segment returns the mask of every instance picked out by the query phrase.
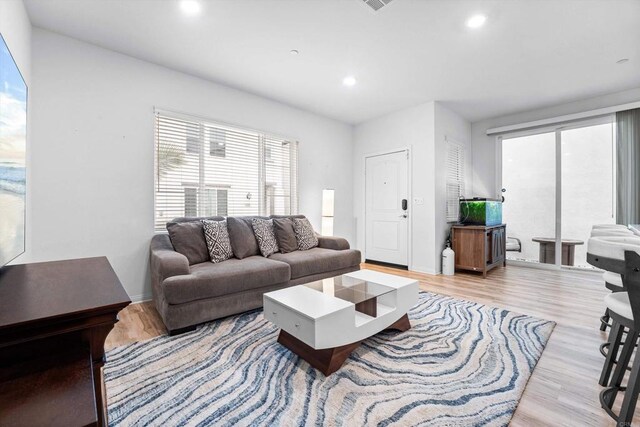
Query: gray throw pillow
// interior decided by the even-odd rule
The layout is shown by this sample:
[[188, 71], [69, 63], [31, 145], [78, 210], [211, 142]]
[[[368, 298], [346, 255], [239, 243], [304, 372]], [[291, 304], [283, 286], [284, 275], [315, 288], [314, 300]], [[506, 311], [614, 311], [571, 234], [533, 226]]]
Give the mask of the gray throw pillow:
[[186, 257], [190, 265], [196, 264], [209, 261], [209, 254], [204, 234], [203, 225], [201, 221], [194, 221], [190, 222], [173, 222], [167, 223], [167, 230], [172, 244], [175, 250]]
[[298, 245], [292, 221], [290, 218], [279, 218], [273, 220], [275, 236], [281, 253], [289, 253], [298, 250]]
[[260, 253], [258, 244], [252, 228], [251, 222], [254, 217], [228, 217], [227, 219], [229, 235], [235, 257], [241, 259], [251, 256], [256, 255]]
[[292, 218], [293, 226], [297, 241], [299, 250], [307, 250], [312, 248], [318, 246], [318, 240], [316, 235], [308, 219]]
[[233, 255], [233, 251], [231, 245], [227, 228], [227, 224], [226, 220], [222, 221], [213, 221], [203, 220], [204, 232], [211, 262], [216, 263], [230, 259]]
[[254, 218], [252, 221], [252, 225], [256, 239], [257, 239], [260, 251], [263, 256], [267, 257], [279, 251], [278, 245], [274, 231], [274, 227], [273, 220], [267, 219]]

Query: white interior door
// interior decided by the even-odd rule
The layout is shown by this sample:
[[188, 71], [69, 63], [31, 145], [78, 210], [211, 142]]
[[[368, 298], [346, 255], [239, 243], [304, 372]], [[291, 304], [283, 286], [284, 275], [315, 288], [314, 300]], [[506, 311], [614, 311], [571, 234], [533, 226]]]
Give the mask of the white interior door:
[[405, 150], [366, 158], [365, 173], [366, 179], [365, 214], [366, 230], [365, 241], [366, 245], [365, 256], [367, 260], [396, 264], [404, 266], [408, 266], [408, 152]]

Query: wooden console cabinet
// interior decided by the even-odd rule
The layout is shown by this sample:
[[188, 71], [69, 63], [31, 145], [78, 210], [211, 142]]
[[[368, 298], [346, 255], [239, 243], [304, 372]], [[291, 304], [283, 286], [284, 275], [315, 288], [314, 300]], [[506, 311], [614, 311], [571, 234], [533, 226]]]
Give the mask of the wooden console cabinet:
[[473, 226], [455, 225], [451, 227], [451, 232], [452, 248], [455, 253], [455, 266], [456, 270], [469, 270], [481, 272], [485, 278], [488, 271], [499, 265], [506, 266], [506, 224], [493, 226]]
[[8, 266], [0, 269], [0, 426], [108, 426], [101, 368], [104, 364], [104, 341], [118, 319], [118, 312], [129, 304], [130, 300], [107, 259], [102, 257]]

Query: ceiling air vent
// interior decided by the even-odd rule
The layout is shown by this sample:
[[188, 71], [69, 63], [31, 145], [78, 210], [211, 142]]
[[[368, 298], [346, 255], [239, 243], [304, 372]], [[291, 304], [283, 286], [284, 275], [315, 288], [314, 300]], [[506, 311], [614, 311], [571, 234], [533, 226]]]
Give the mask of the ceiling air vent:
[[371, 7], [374, 11], [378, 11], [379, 10], [383, 7], [389, 4], [392, 0], [362, 0], [364, 3]]

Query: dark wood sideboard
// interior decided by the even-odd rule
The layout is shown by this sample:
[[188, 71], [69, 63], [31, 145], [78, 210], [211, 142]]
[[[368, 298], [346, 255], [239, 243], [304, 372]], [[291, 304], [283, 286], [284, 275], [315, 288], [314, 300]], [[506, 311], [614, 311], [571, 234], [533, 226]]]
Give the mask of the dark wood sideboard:
[[500, 265], [506, 266], [506, 223], [494, 226], [475, 226], [455, 225], [451, 227], [451, 234], [452, 248], [455, 253], [455, 266], [456, 270], [469, 270], [482, 272], [485, 279], [488, 271]]
[[105, 339], [118, 320], [117, 313], [131, 302], [107, 259], [100, 257], [9, 266], [0, 269], [0, 425], [21, 426], [65, 426], [108, 425], [102, 371]]

